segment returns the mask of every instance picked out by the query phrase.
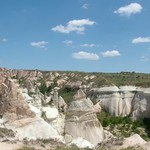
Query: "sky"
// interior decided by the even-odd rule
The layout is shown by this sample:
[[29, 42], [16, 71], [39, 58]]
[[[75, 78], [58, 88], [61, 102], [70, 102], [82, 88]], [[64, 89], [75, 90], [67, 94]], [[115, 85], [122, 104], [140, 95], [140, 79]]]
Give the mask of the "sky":
[[122, 71], [150, 73], [150, 0], [0, 0], [0, 67], [4, 67], [12, 69], [28, 69], [51, 70], [77, 71], [94, 72], [122, 72]]

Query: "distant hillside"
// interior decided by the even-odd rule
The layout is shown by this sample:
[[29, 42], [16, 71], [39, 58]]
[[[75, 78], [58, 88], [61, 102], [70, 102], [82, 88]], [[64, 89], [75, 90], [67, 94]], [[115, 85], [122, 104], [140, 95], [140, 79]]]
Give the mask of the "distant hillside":
[[63, 87], [65, 84], [67, 87], [72, 86], [78, 86], [85, 85], [88, 87], [98, 87], [110, 85], [114, 85], [118, 86], [125, 85], [132, 85], [144, 87], [150, 87], [150, 74], [142, 73], [128, 72], [112, 73], [92, 72], [91, 73], [87, 72], [69, 71], [51, 71], [31, 70], [13, 70], [2, 68], [0, 68], [0, 72], [2, 73], [2, 72], [10, 76], [13, 78], [19, 79], [20, 83], [30, 78], [31, 79], [37, 80], [39, 82], [46, 83], [44, 82], [49, 82], [54, 86], [59, 86]]
[[[91, 82], [94, 82], [95, 85], [99, 87], [99, 86], [112, 85], [120, 86], [123, 85], [132, 85], [144, 87], [150, 87], [150, 74], [142, 73], [129, 72], [111, 73], [93, 72], [89, 73], [85, 72], [71, 71], [58, 71], [56, 72], [60, 74], [60, 76], [66, 74], [69, 78], [68, 80], [72, 82], [78, 81], [82, 81], [83, 83], [87, 84]], [[48, 71], [41, 71], [43, 74], [44, 75], [48, 73]], [[52, 73], [56, 73], [55, 71]]]

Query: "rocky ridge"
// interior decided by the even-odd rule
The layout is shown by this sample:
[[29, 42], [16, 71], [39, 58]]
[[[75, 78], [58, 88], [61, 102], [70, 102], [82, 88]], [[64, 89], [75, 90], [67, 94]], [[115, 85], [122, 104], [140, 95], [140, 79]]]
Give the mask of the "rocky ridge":
[[[114, 137], [112, 134], [104, 130], [101, 124], [97, 119], [96, 112], [100, 112], [103, 108], [112, 115], [121, 116], [126, 116], [130, 115], [134, 120], [145, 117], [150, 118], [149, 106], [150, 96], [149, 88], [144, 88], [133, 86], [120, 86], [122, 87], [112, 86], [98, 87], [92, 82], [87, 83], [83, 82], [70, 81], [69, 79], [73, 77], [78, 79], [78, 76], [74, 73], [66, 74], [68, 73], [47, 72], [43, 74], [39, 71], [9, 70], [1, 67], [0, 72], [0, 113], [1, 117], [0, 122], [2, 128], [10, 129], [15, 132], [15, 140], [22, 140], [26, 137], [28, 140], [45, 139], [53, 139], [69, 145], [75, 144], [82, 148], [85, 147], [93, 148], [101, 143], [108, 141], [112, 141]], [[71, 103], [67, 106], [64, 99], [59, 94], [59, 90], [64, 89], [71, 90], [76, 89], [76, 93], [73, 97]], [[93, 75], [87, 75], [83, 77], [86, 80], [91, 80], [97, 77]], [[95, 106], [92, 102], [96, 101]], [[131, 146], [129, 144], [121, 144]], [[145, 145], [146, 142], [140, 145]]]
[[115, 86], [108, 86], [110, 87], [95, 88], [91, 89], [91, 99], [95, 99], [97, 103], [98, 101], [100, 105], [100, 106], [104, 108], [106, 111], [112, 115], [119, 116], [128, 116], [130, 115], [133, 119], [134, 120], [142, 118], [150, 118], [150, 88], [144, 88], [132, 86], [123, 86], [119, 87]]

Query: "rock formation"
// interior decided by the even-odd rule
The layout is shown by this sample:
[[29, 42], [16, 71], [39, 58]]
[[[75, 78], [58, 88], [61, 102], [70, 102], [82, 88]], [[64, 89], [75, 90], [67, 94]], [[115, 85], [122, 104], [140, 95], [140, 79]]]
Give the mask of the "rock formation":
[[132, 108], [133, 106], [132, 111], [131, 117], [132, 115], [133, 120], [136, 120], [140, 118], [150, 118], [150, 89], [145, 89], [142, 91], [137, 92], [132, 102]]
[[58, 107], [60, 112], [66, 112], [67, 108], [67, 105], [64, 99], [60, 96], [59, 95], [58, 102]]
[[82, 90], [80, 89], [74, 96], [72, 101], [67, 112], [65, 126], [65, 139], [66, 143], [68, 143], [77, 138], [80, 137], [88, 141], [92, 144], [96, 145], [99, 143], [101, 143], [104, 137], [104, 132], [102, 127], [96, 116], [95, 110], [91, 101], [88, 97], [87, 99], [86, 96]]
[[99, 103], [103, 109], [105, 109], [109, 114], [117, 116], [126, 116], [131, 115], [134, 120], [140, 118], [145, 118], [143, 117], [150, 118], [150, 89], [148, 88], [146, 89], [142, 88], [138, 88], [134, 86], [123, 86], [119, 87], [119, 88], [115, 86], [110, 86], [112, 87], [93, 88], [91, 91], [91, 99], [96, 99], [96, 102], [100, 102]]
[[118, 87], [114, 86], [110, 87], [97, 88], [93, 89], [93, 97], [91, 98], [96, 98], [96, 101], [100, 103], [101, 107], [103, 108], [112, 115], [119, 116], [126, 116], [130, 114], [131, 110], [131, 104], [130, 104], [134, 95], [133, 96], [132, 92], [128, 91], [121, 91]]
[[52, 99], [53, 103], [58, 110], [58, 88], [56, 86], [53, 91], [53, 95]]
[[7, 78], [6, 78], [5, 82], [0, 86], [2, 86], [2, 90], [0, 94], [0, 113], [2, 117], [5, 116], [5, 117], [7, 116], [10, 120], [15, 119], [22, 117], [34, 117], [35, 115], [30, 109], [28, 105], [24, 100], [23, 96], [21, 92], [18, 88], [17, 86], [11, 79]]
[[[98, 87], [96, 81], [91, 79], [98, 77], [90, 75], [82, 76], [84, 80], [80, 80], [80, 75], [75, 73], [39, 72], [40, 71], [15, 70], [0, 68], [0, 128], [11, 129], [15, 134], [15, 138], [21, 140], [25, 138], [29, 140], [34, 139], [59, 139], [60, 141], [70, 145], [74, 144], [81, 148], [90, 147], [88, 148], [93, 148], [100, 143], [104, 144], [109, 142], [108, 146], [112, 147], [112, 143], [118, 146], [123, 143], [122, 147], [133, 146], [139, 143], [146, 147], [150, 144], [140, 139], [138, 135], [134, 135], [133, 137], [125, 138], [124, 142], [120, 137], [120, 141], [108, 131], [104, 130], [97, 118], [96, 113], [104, 109], [112, 115], [119, 116], [126, 116], [130, 115], [134, 120], [141, 118], [150, 118], [150, 89], [132, 86], [123, 86], [119, 87], [115, 86], [96, 88], [93, 87]], [[68, 88], [72, 90], [76, 90], [80, 88], [74, 96], [72, 101], [68, 109], [64, 99], [59, 95], [58, 90], [60, 88]], [[45, 90], [46, 94], [42, 95], [40, 87], [43, 82], [46, 86]], [[56, 85], [60, 87], [54, 88], [50, 95], [49, 91]], [[84, 92], [86, 92], [90, 98], [87, 98]], [[75, 81], [71, 79], [78, 79]]]
[[52, 102], [57, 109], [61, 112], [65, 112], [67, 108], [67, 105], [62, 97], [58, 95], [58, 89], [60, 88], [56, 87], [53, 89], [52, 96], [50, 98], [52, 99], [49, 99], [49, 102], [48, 101], [48, 98], [47, 101], [48, 102], [49, 104], [51, 100]]

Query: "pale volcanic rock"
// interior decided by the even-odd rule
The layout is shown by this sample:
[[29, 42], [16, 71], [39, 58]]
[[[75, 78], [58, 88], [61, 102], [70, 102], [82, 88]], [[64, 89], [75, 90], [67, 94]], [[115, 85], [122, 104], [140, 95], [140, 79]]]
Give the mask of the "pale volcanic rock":
[[82, 81], [70, 82], [70, 81], [66, 83], [65, 86], [67, 88], [72, 88], [70, 89], [76, 88], [80, 88], [81, 84], [82, 86]]
[[79, 89], [75, 95], [73, 96], [73, 100], [77, 100], [86, 99], [86, 96], [84, 92], [82, 91], [84, 90]]
[[64, 99], [60, 96], [59, 95], [58, 102], [58, 107], [61, 112], [66, 112], [67, 108], [67, 105]]
[[108, 87], [96, 88], [91, 89], [91, 99], [96, 99], [96, 102], [99, 102], [102, 108], [104, 108], [109, 114], [117, 116], [127, 116], [131, 114], [131, 117], [135, 120], [141, 118], [150, 118], [150, 88], [141, 88], [133, 86], [122, 86], [118, 88], [119, 87], [113, 86]]
[[[21, 91], [20, 91], [16, 85], [13, 81], [13, 80], [6, 78], [5, 82], [3, 83], [2, 84], [1, 103], [0, 101], [0, 112], [2, 116], [4, 115], [8, 117], [10, 120], [13, 119], [17, 119], [19, 117], [34, 117], [35, 115], [30, 109], [26, 101], [25, 101]], [[12, 116], [14, 117], [11, 117]]]
[[150, 118], [150, 93], [148, 93], [148, 89], [146, 92], [137, 92], [137, 93], [134, 98], [132, 104], [133, 105], [132, 112], [131, 117], [132, 115], [133, 120], [136, 120], [142, 118]]
[[123, 144], [121, 147], [124, 148], [135, 146], [138, 146], [146, 144], [146, 141], [141, 138], [138, 134], [135, 134], [129, 137], [124, 139]]
[[7, 128], [11, 129], [16, 132], [16, 136], [19, 140], [23, 140], [25, 138], [29, 139], [28, 140], [45, 139], [56, 139], [60, 141], [63, 141], [63, 138], [53, 126], [52, 128], [52, 125], [48, 123], [41, 118], [22, 118], [24, 119], [16, 120], [10, 123], [5, 125]]
[[95, 146], [88, 141], [82, 138], [83, 137], [79, 137], [75, 139], [68, 145], [75, 145], [80, 148], [85, 148], [94, 149]]
[[119, 116], [126, 116], [130, 114], [131, 113], [132, 105], [132, 101], [135, 94], [136, 87], [130, 86], [123, 86], [119, 88], [116, 86], [111, 86], [109, 87], [95, 88], [91, 90], [92, 94], [92, 98], [95, 98], [97, 102], [99, 102], [101, 106], [102, 107], [108, 112], [112, 115]]
[[86, 98], [84, 92], [81, 90], [79, 90], [75, 95], [73, 99], [74, 99], [71, 103], [67, 112], [66, 118], [65, 129], [65, 139], [66, 143], [68, 143], [77, 138], [80, 137], [88, 141], [92, 144], [96, 145], [99, 143], [101, 143], [104, 137], [104, 132], [102, 127], [96, 116], [95, 110], [91, 101], [91, 100]]
[[35, 93], [35, 87], [32, 81], [30, 80], [32, 79], [27, 79], [24, 84], [25, 84], [25, 86], [28, 90], [29, 93]]
[[101, 106], [102, 107], [108, 112], [112, 115], [116, 115], [116, 116], [120, 115], [120, 106], [121, 108], [120, 99], [119, 88], [115, 86], [113, 86], [109, 87], [95, 88], [91, 90], [92, 94], [93, 97], [91, 98], [95, 98], [97, 102], [99, 102]]

